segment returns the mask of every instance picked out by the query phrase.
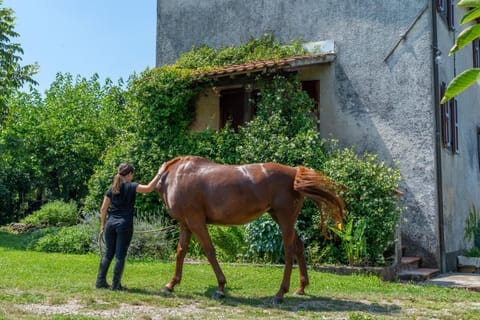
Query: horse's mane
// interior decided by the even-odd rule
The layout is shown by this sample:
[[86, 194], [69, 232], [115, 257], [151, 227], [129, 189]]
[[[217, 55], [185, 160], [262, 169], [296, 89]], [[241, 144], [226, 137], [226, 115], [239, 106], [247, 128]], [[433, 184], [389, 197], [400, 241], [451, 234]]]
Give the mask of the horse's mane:
[[187, 157], [183, 156], [181, 156], [172, 159], [164, 163], [164, 168], [162, 172], [159, 173], [162, 174], [165, 172], [167, 172], [172, 165], [180, 161], [185, 159]]
[[188, 155], [190, 156], [179, 156], [172, 159], [164, 163], [164, 169], [159, 173], [162, 174], [168, 171], [174, 164], [183, 162], [191, 160], [201, 160], [207, 162], [212, 162], [204, 158], [196, 156], [192, 156]]

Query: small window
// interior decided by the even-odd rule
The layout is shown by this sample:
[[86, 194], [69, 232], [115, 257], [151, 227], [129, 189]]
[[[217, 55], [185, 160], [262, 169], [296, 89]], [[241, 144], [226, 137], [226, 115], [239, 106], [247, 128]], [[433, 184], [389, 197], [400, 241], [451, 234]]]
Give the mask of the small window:
[[319, 107], [320, 95], [320, 81], [318, 80], [312, 80], [308, 81], [302, 81], [301, 83], [303, 92], [304, 90], [314, 102], [314, 104], [312, 107], [312, 113], [316, 120], [318, 131], [320, 128], [320, 111]]
[[245, 91], [243, 87], [238, 89], [234, 89], [222, 90], [220, 94], [220, 127], [223, 128], [228, 123], [226, 122], [231, 122], [231, 125], [234, 130], [237, 130], [239, 126], [244, 125], [247, 119], [245, 119]]
[[473, 49], [473, 67], [476, 68], [480, 68], [480, 39], [476, 38], [472, 43]]

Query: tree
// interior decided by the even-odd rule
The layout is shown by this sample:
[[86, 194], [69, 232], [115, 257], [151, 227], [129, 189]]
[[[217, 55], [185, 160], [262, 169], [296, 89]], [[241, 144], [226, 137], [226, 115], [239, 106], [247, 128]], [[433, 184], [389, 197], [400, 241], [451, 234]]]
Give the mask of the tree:
[[7, 104], [8, 112], [4, 122], [5, 126], [0, 132], [0, 225], [21, 218], [46, 201], [60, 200], [81, 202], [88, 190], [87, 183], [94, 170], [100, 163], [105, 149], [117, 141], [124, 131], [129, 120], [129, 114], [125, 109], [126, 98], [122, 83], [115, 85], [108, 79], [103, 87], [99, 82], [97, 74], [89, 79], [58, 73], [56, 79], [45, 93], [45, 99], [35, 90], [28, 93], [18, 91], [12, 95]]
[[[458, 7], [470, 8], [469, 9], [462, 18], [460, 24], [465, 24], [470, 22], [474, 23], [468, 27], [459, 34], [454, 45], [450, 51], [449, 55], [452, 55], [459, 50], [463, 48], [474, 40], [480, 37], [480, 24], [477, 22], [480, 17], [480, 0], [460, 0], [457, 4]], [[476, 82], [480, 84], [480, 68], [471, 68], [464, 71], [457, 76], [450, 82], [442, 100], [441, 99], [441, 104], [445, 103], [449, 100], [463, 91], [472, 85]]]
[[6, 106], [8, 98], [11, 96], [12, 92], [20, 88], [26, 83], [37, 84], [31, 77], [38, 71], [38, 66], [35, 64], [22, 66], [20, 63], [22, 59], [21, 55], [24, 53], [20, 45], [21, 44], [11, 42], [12, 38], [16, 38], [20, 35], [14, 31], [14, 25], [15, 19], [13, 10], [8, 8], [3, 7], [3, 0], [0, 0], [0, 128], [2, 127], [7, 110]]

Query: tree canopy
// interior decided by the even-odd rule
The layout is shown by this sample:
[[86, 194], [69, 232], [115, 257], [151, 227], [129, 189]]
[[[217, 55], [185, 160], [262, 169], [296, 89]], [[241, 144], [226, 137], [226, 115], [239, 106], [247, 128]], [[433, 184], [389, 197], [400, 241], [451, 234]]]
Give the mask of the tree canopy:
[[37, 71], [39, 67], [35, 64], [21, 65], [22, 57], [24, 52], [20, 44], [11, 41], [20, 35], [14, 30], [15, 24], [14, 10], [3, 7], [3, 0], [0, 0], [0, 127], [3, 125], [7, 110], [6, 106], [7, 100], [15, 90], [20, 89], [25, 83], [36, 84], [32, 77]]

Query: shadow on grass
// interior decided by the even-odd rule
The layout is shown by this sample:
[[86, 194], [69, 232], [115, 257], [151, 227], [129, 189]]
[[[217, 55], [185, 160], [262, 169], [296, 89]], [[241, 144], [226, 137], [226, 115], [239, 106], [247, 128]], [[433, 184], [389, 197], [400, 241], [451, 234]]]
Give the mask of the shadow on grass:
[[0, 247], [11, 250], [25, 250], [25, 248], [28, 243], [31, 239], [31, 233], [32, 232], [15, 234], [0, 230]]
[[323, 296], [305, 295], [301, 296], [297, 295], [288, 295], [284, 298], [284, 302], [280, 305], [271, 303], [273, 296], [257, 297], [247, 297], [235, 296], [232, 292], [236, 288], [229, 288], [226, 298], [216, 299], [214, 297], [217, 287], [211, 286], [204, 292], [197, 291], [190, 294], [164, 293], [160, 291], [154, 291], [135, 288], [128, 289], [127, 291], [133, 293], [157, 296], [162, 296], [168, 298], [177, 298], [189, 300], [195, 300], [199, 296], [203, 296], [213, 300], [217, 300], [223, 305], [231, 307], [248, 307], [266, 309], [273, 309], [291, 312], [365, 312], [377, 314], [390, 314], [399, 312], [401, 310], [400, 306], [393, 304], [383, 304], [363, 302], [345, 299], [337, 299]]

